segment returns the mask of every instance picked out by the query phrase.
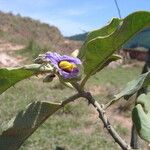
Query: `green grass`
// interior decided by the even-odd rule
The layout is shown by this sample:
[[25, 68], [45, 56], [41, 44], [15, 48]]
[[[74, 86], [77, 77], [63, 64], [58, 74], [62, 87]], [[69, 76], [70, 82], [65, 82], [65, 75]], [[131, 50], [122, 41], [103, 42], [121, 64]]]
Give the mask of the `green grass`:
[[[112, 150], [121, 149], [114, 142], [108, 134], [99, 120], [97, 114], [94, 110], [91, 105], [88, 105], [86, 101], [81, 99], [75, 102], [68, 105], [63, 109], [57, 112], [44, 123], [23, 145], [20, 149], [23, 150], [58, 150], [58, 147], [62, 147], [66, 150], [92, 150], [96, 149], [105, 150]], [[64, 88], [56, 79], [51, 83], [42, 83], [42, 78], [35, 78], [28, 79], [18, 83], [13, 87], [9, 89], [1, 95], [0, 100], [1, 105], [0, 106], [0, 130], [2, 130], [3, 125], [7, 123], [17, 112], [25, 108], [30, 102], [37, 101], [50, 101], [59, 102], [75, 93], [74, 91], [68, 88]], [[139, 74], [141, 69], [139, 67], [135, 67], [130, 69], [126, 69], [119, 67], [121, 68], [113, 69], [107, 68], [101, 72], [91, 78], [87, 84], [87, 88], [100, 86], [105, 89], [109, 85], [109, 90], [114, 92], [114, 87], [121, 88], [127, 82], [135, 77]], [[122, 128], [121, 125], [116, 123], [115, 125], [122, 136], [130, 136], [126, 128]], [[100, 96], [107, 97], [107, 95], [104, 91], [104, 94], [98, 93], [93, 95], [97, 98], [99, 102], [104, 102]]]
[[90, 82], [93, 84], [100, 85], [104, 85], [109, 84], [117, 86], [121, 86], [125, 84], [131, 80], [137, 75], [141, 73], [142, 68], [137, 67], [127, 68], [119, 67], [115, 69], [110, 68], [106, 68], [101, 71], [101, 72], [97, 74], [92, 78], [91, 77]]

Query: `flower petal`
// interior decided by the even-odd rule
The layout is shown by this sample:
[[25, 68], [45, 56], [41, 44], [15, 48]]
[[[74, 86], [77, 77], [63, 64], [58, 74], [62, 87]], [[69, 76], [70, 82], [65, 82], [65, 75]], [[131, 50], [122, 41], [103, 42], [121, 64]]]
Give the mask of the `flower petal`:
[[65, 55], [61, 56], [60, 54], [49, 52], [47, 52], [45, 58], [53, 64], [56, 69], [57, 67], [57, 69], [59, 73], [59, 74], [65, 78], [73, 78], [77, 77], [78, 73], [79, 73], [79, 69], [76, 67], [74, 68], [70, 71], [69, 72], [65, 70], [62, 68], [60, 68], [59, 63], [62, 61], [66, 61], [75, 65], [77, 64], [81, 64], [81, 63], [80, 59], [73, 57]]
[[72, 56], [63, 55], [61, 58], [61, 60], [65, 60], [70, 62], [71, 63], [77, 64], [81, 64], [81, 62], [79, 58], [71, 57]]
[[77, 68], [76, 67], [73, 71], [69, 72], [64, 71], [62, 70], [59, 72], [63, 77], [67, 79], [67, 78], [70, 79], [68, 78], [73, 78], [77, 77], [78, 73], [79, 73], [79, 69]]
[[61, 60], [61, 56], [62, 57], [60, 54], [49, 52], [47, 52], [45, 58], [51, 61], [51, 62], [55, 67], [59, 68], [58, 65], [58, 64]]
[[52, 59], [53, 59], [58, 62], [61, 61], [61, 57], [63, 57], [61, 55], [56, 53], [55, 53], [50, 52], [46, 53], [46, 58], [51, 60]]

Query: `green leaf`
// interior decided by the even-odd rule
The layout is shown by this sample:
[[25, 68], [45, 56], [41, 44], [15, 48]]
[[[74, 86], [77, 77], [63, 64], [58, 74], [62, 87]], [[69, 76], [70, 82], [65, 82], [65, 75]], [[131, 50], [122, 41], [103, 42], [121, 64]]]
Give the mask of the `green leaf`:
[[121, 22], [123, 20], [118, 18], [113, 18], [108, 25], [105, 26], [99, 29], [93, 31], [89, 33], [88, 38], [87, 36], [87, 41], [89, 41], [97, 37], [102, 36], [107, 36], [113, 33]]
[[7, 128], [2, 133], [0, 136], [0, 150], [17, 150], [21, 145], [36, 129], [49, 117], [62, 107], [61, 104], [57, 103], [42, 102], [38, 101], [39, 102], [34, 102], [29, 105], [25, 110], [17, 114], [17, 116], [10, 121]]
[[113, 55], [108, 58], [108, 60], [106, 60], [106, 62], [102, 65], [97, 68], [97, 71], [95, 68], [95, 70], [92, 75], [93, 75], [101, 70], [105, 67], [109, 65], [111, 62], [116, 61], [122, 58], [121, 56], [113, 54]]
[[[137, 33], [143, 29], [147, 27], [150, 27], [150, 12], [143, 11], [139, 11], [131, 14], [125, 18], [121, 21], [119, 22], [118, 20], [118, 25], [112, 27], [112, 31], [103, 35], [104, 34], [99, 34], [99, 36], [96, 35], [96, 38], [86, 42], [85, 43], [81, 49], [81, 51], [79, 57], [83, 59], [84, 71], [87, 76], [89, 76], [93, 74], [97, 68], [105, 63], [108, 59], [115, 51], [120, 49], [123, 44], [125, 43], [132, 37]], [[107, 26], [111, 29], [111, 24]]]
[[120, 23], [121, 21], [121, 19], [117, 18], [113, 18], [108, 25], [104, 26], [104, 27], [93, 31], [89, 33], [86, 40], [80, 50], [79, 53], [78, 57], [81, 59], [82, 57], [82, 60], [85, 55], [86, 49], [86, 47], [87, 43], [91, 40], [97, 37], [102, 36], [106, 36], [112, 34], [116, 29]]
[[147, 72], [147, 73], [139, 75], [140, 76], [135, 79], [127, 83], [126, 87], [119, 93], [116, 95], [115, 94], [115, 99], [119, 99], [123, 97], [127, 100], [134, 94], [140, 90], [138, 89], [142, 89], [141, 88], [149, 85], [150, 83], [150, 72]]
[[146, 95], [144, 94], [140, 95], [137, 100], [137, 103], [132, 112], [132, 119], [138, 133], [140, 137], [144, 140], [148, 142], [150, 142], [150, 108], [149, 110], [150, 102], [150, 93]]
[[127, 100], [134, 94], [139, 91], [142, 87], [145, 87], [149, 85], [150, 83], [150, 71], [144, 74], [141, 74], [140, 76], [133, 80], [127, 83], [127, 84], [123, 90], [121, 92], [114, 96], [113, 100], [108, 103], [106, 107], [108, 107], [112, 104], [118, 100], [123, 97]]
[[37, 74], [44, 72], [51, 72], [53, 68], [49, 65], [48, 66], [44, 66], [39, 64], [33, 64], [31, 65], [26, 65], [22, 67], [14, 68], [0, 68], [0, 94], [1, 94], [5, 91], [10, 87], [14, 85], [18, 82], [22, 80], [30, 77]]

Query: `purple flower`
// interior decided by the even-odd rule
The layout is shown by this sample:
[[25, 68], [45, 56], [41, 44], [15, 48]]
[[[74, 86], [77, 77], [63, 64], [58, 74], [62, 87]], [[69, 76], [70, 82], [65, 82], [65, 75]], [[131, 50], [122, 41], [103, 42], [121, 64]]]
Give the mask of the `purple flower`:
[[79, 72], [79, 68], [78, 70], [77, 64], [81, 64], [81, 63], [80, 59], [73, 57], [65, 55], [60, 56], [62, 55], [56, 53], [48, 52], [47, 54], [46, 52], [46, 56], [45, 58], [49, 61], [50, 61], [53, 66], [57, 69], [60, 75], [67, 79], [67, 78], [70, 79], [68, 78], [73, 78], [77, 77], [77, 76]]

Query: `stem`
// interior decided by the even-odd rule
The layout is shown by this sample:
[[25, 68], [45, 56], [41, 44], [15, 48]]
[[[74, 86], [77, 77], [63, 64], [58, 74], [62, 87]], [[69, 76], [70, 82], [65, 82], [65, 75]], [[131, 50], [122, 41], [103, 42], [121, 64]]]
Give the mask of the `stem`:
[[139, 149], [138, 137], [136, 129], [133, 123], [131, 131], [131, 137], [130, 146], [134, 149]]
[[104, 109], [105, 110], [114, 103], [120, 99], [114, 99], [116, 98], [113, 99], [107, 103], [105, 104]]
[[104, 126], [115, 141], [116, 142], [118, 143], [120, 147], [124, 150], [129, 150], [130, 148], [130, 146], [122, 139], [111, 125], [109, 121], [108, 120], [108, 119], [105, 114], [102, 105], [101, 107], [97, 101], [95, 101], [95, 100], [90, 93], [83, 92], [82, 95], [82, 97], [86, 98], [89, 102], [91, 104], [94, 106], [99, 114], [99, 118], [100, 118], [104, 125]]
[[89, 77], [90, 76], [85, 76], [83, 80], [82, 81], [80, 87], [81, 85], [81, 89], [83, 89], [83, 88]]
[[[131, 134], [130, 145], [132, 149], [140, 149], [139, 143], [138, 136], [135, 125], [133, 124], [133, 120], [132, 123]], [[141, 94], [142, 90], [143, 89], [140, 89], [137, 94], [135, 102], [135, 106], [136, 105], [137, 97]]]
[[63, 107], [67, 104], [81, 97], [81, 94], [78, 93], [74, 95], [63, 101], [62, 100], [61, 106]]
[[[132, 121], [131, 137], [130, 142], [130, 146], [134, 149], [140, 149], [138, 137], [136, 129], [134, 124], [133, 123]], [[150, 53], [149, 51], [148, 58], [148, 59], [145, 64], [142, 70], [141, 74], [148, 72], [148, 70], [150, 63], [149, 58], [150, 60]], [[144, 93], [147, 93], [147, 87], [142, 87], [137, 93], [135, 101], [135, 106], [137, 101], [138, 96]]]
[[80, 92], [80, 96], [82, 92], [83, 91], [80, 85], [76, 82], [71, 82], [72, 86], [76, 89], [79, 94]]
[[111, 125], [109, 121], [108, 120], [108, 119], [105, 114], [103, 106], [102, 106], [92, 97], [91, 93], [87, 92], [84, 91], [78, 83], [73, 82], [72, 84], [76, 89], [78, 92], [79, 93], [71, 97], [67, 100], [66, 100], [61, 104], [65, 103], [64, 104], [70, 103], [68, 102], [75, 100], [77, 98], [81, 97], [86, 98], [89, 102], [91, 104], [94, 106], [99, 114], [99, 118], [100, 118], [104, 125], [104, 126], [115, 141], [116, 142], [118, 143], [120, 147], [124, 150], [128, 150], [131, 149], [129, 145], [122, 139]]

